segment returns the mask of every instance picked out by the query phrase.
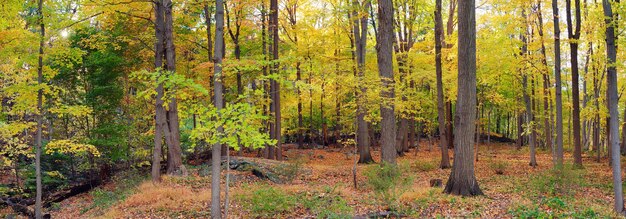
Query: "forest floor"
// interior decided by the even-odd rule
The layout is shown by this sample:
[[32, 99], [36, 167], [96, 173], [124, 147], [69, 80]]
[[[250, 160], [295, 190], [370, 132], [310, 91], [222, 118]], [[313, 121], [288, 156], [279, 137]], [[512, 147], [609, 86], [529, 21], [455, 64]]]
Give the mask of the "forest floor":
[[[570, 218], [619, 217], [613, 211], [611, 173], [607, 158], [598, 163], [591, 155], [584, 157], [584, 169], [576, 170], [566, 166], [559, 174], [553, 170], [550, 150], [540, 150], [537, 156], [538, 168], [529, 167], [528, 148], [517, 150], [510, 144], [480, 145], [476, 167], [476, 177], [485, 196], [465, 198], [443, 194], [443, 187], [431, 187], [431, 179], [442, 179], [444, 186], [451, 170], [438, 168], [441, 155], [438, 149], [421, 148], [417, 153], [414, 149], [399, 158], [401, 177], [384, 179], [382, 183], [366, 176], [380, 166], [374, 164], [357, 166], [357, 188], [354, 187], [353, 176], [354, 156], [351, 148], [309, 149], [289, 149], [285, 151], [288, 161], [280, 162], [283, 171], [293, 175], [286, 183], [275, 183], [255, 177], [250, 171], [244, 172], [231, 170], [231, 177], [229, 218], [366, 218], [370, 215], [391, 213], [409, 218], [460, 217], [505, 218], [517, 217], [526, 218]], [[165, 177], [161, 185], [152, 185], [146, 173], [130, 172], [118, 174], [112, 182], [86, 193], [76, 196], [54, 205], [50, 209], [53, 218], [209, 218], [210, 180], [206, 166], [190, 166], [190, 177]], [[371, 152], [375, 160], [379, 162], [380, 152], [376, 150]], [[566, 153], [566, 162], [571, 163], [570, 155]], [[262, 159], [250, 159], [263, 163]], [[0, 210], [0, 215], [8, 211]]]

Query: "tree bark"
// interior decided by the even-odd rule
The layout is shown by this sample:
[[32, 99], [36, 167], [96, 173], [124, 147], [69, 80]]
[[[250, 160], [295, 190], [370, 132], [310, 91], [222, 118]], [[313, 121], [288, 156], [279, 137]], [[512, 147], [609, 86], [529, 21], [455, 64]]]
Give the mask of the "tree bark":
[[[37, 130], [35, 142], [35, 164], [36, 186], [35, 213], [35, 218], [39, 219], [43, 217], [42, 212], [42, 196], [43, 192], [42, 181], [41, 156], [42, 152], [42, 140], [43, 118], [43, 88], [40, 87], [37, 91], [37, 112], [36, 116], [37, 124]], [[43, 69], [44, 65], [43, 62], [45, 38], [45, 28], [43, 10], [43, 0], [38, 0], [38, 10], [37, 8], [38, 21], [40, 28], [39, 52], [38, 57], [37, 80], [37, 84], [41, 86], [43, 83]]]
[[[274, 134], [274, 138], [277, 142], [275, 149], [275, 154], [274, 156], [276, 160], [282, 160], [281, 137], [281, 124], [280, 89], [280, 85], [278, 81], [272, 78], [272, 83], [271, 85], [273, 88], [272, 98], [274, 106]], [[279, 41], [278, 28], [278, 0], [270, 0], [270, 24], [269, 26], [272, 37], [271, 49], [272, 53], [272, 60], [273, 62], [270, 74], [279, 74], [279, 65], [277, 61], [279, 57], [278, 45]]]
[[[353, 27], [354, 40], [356, 49], [357, 75], [357, 97], [356, 101], [357, 105], [357, 147], [359, 151], [359, 159], [358, 163], [373, 163], [374, 161], [371, 155], [370, 148], [370, 138], [368, 124], [365, 120], [365, 115], [368, 113], [363, 101], [367, 90], [363, 83], [364, 83], [365, 60], [367, 39], [367, 25], [368, 17], [366, 11], [370, 6], [370, 1], [366, 1], [366, 6], [361, 6], [357, 0], [353, 0], [353, 7], [352, 16], [354, 20]], [[362, 14], [360, 18], [358, 14]]]
[[579, 81], [578, 58], [578, 40], [580, 36], [581, 17], [580, 12], [580, 0], [575, 0], [575, 28], [572, 23], [571, 6], [571, 0], [566, 0], [566, 15], [568, 28], [568, 33], [570, 49], [570, 55], [572, 83], [572, 103], [573, 107], [572, 116], [572, 122], [574, 146], [574, 165], [580, 167], [582, 166], [582, 157], [580, 125], [580, 108]]
[[[162, 83], [159, 83], [156, 88], [157, 94], [155, 108], [155, 124], [154, 143], [152, 167], [152, 180], [155, 184], [161, 181], [160, 176], [161, 163], [162, 149], [162, 145], [164, 134], [168, 135], [166, 139], [170, 139], [169, 132], [164, 133], [164, 125], [166, 126], [165, 110], [163, 106], [164, 102], [163, 100], [164, 90]], [[155, 34], [156, 38], [155, 49], [155, 70], [159, 71], [158, 77], [162, 77], [161, 68], [163, 66], [164, 44], [164, 37], [163, 32], [164, 28], [163, 15], [163, 6], [162, 1], [154, 1], [155, 17]]]
[[606, 25], [606, 34], [607, 70], [607, 89], [609, 106], [610, 122], [610, 127], [611, 147], [613, 152], [611, 160], [613, 176], [614, 198], [615, 198], [614, 209], [619, 215], [624, 215], [624, 205], [621, 173], [621, 169], [619, 147], [619, 121], [618, 102], [617, 79], [617, 73], [615, 65], [616, 57], [615, 31], [614, 26], [612, 9], [609, 0], [603, 0], [602, 2]]
[[476, 33], [475, 3], [474, 0], [460, 0], [458, 11], [458, 25], [459, 29], [458, 34], [458, 75], [459, 73], [457, 105], [455, 120], [455, 156], [451, 173], [445, 188], [444, 192], [449, 194], [465, 196], [474, 196], [483, 194], [475, 177], [474, 170], [474, 161], [472, 152], [474, 148], [474, 125], [476, 114]]
[[378, 16], [379, 24], [377, 40], [377, 58], [379, 70], [379, 74], [381, 78], [382, 88], [380, 95], [382, 99], [380, 107], [382, 119], [381, 124], [381, 156], [383, 161], [392, 164], [396, 164], [396, 151], [394, 145], [396, 139], [395, 108], [393, 101], [395, 97], [394, 88], [395, 84], [393, 74], [393, 59], [392, 61], [393, 50], [392, 46], [394, 37], [393, 14], [393, 5], [391, 0], [378, 0]]
[[[216, 27], [215, 34], [214, 81], [214, 89], [215, 95], [214, 104], [218, 112], [218, 117], [223, 107], [222, 61], [224, 52], [224, 48], [221, 46], [224, 42], [224, 4], [223, 0], [216, 0], [216, 11], [215, 15]], [[221, 143], [218, 142], [213, 145], [212, 152], [212, 160], [211, 164], [212, 170], [211, 193], [211, 218], [215, 219], [219, 219], [222, 217], [221, 212], [220, 194], [221, 160]], [[217, 130], [218, 133], [223, 133], [223, 128], [221, 125]]]
[[[532, 167], [536, 167], [537, 165], [535, 154], [536, 141], [535, 137], [534, 124], [534, 119], [533, 110], [531, 106], [531, 99], [528, 90], [528, 77], [525, 73], [526, 69], [522, 67], [522, 73], [523, 97], [525, 102], [526, 114], [526, 125], [529, 130], [530, 128], [529, 134], [530, 160], [529, 165]], [[525, 28], [527, 31], [522, 35], [522, 39], [523, 45], [521, 51], [523, 59], [528, 59], [528, 37], [530, 37], [528, 30], [527, 24], [525, 24]], [[527, 22], [527, 18], [523, 9], [522, 12], [522, 16]]]
[[560, 43], [559, 12], [558, 4], [558, 0], [552, 0], [552, 5], [554, 28], [554, 49], [555, 55], [554, 59], [555, 71], [555, 79], [556, 117], [556, 142], [557, 148], [556, 152], [557, 162], [557, 166], [563, 166], [563, 126], [562, 103], [561, 72]]
[[[552, 113], [549, 107], [551, 93], [550, 89], [551, 85], [549, 73], [547, 70], [543, 74], [543, 104], [544, 114], [549, 114], [544, 116], [544, 132], [546, 144], [546, 148], [553, 148], [552, 141], [552, 129], [550, 119]], [[541, 6], [541, 0], [537, 1], [537, 8], [540, 10], [537, 10], [538, 28], [538, 32], [541, 42], [542, 65], [546, 66], [546, 70], [550, 69], [547, 63], [547, 57], [544, 38], [543, 25], [543, 20]]]

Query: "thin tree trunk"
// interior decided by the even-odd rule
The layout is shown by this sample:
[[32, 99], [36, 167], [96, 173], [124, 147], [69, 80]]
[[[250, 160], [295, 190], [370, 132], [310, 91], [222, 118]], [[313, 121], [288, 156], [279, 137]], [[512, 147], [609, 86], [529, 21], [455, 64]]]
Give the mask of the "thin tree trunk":
[[[152, 181], [156, 183], [160, 182], [160, 173], [161, 165], [160, 165], [162, 153], [163, 131], [163, 127], [165, 119], [165, 111], [163, 107], [163, 95], [164, 91], [163, 86], [160, 82], [156, 87], [157, 94], [155, 108], [155, 128], [153, 156], [152, 167]], [[163, 18], [163, 8], [162, 1], [154, 1], [155, 17], [155, 33], [156, 37], [155, 50], [155, 70], [159, 71], [159, 77], [161, 77], [160, 68], [162, 67], [164, 48], [163, 29], [164, 31]]]
[[582, 165], [580, 122], [579, 83], [578, 56], [578, 41], [580, 34], [581, 19], [580, 10], [580, 0], [575, 0], [575, 28], [572, 23], [571, 6], [571, 0], [566, 0], [566, 15], [568, 27], [568, 36], [570, 40], [569, 44], [570, 46], [570, 56], [572, 79], [572, 103], [573, 107], [572, 116], [572, 120], [574, 152], [574, 162], [575, 166], [581, 167]]
[[[37, 92], [37, 112], [36, 116], [37, 124], [37, 132], [35, 142], [35, 164], [36, 186], [35, 213], [35, 218], [39, 219], [43, 217], [42, 212], [42, 193], [43, 195], [42, 180], [41, 158], [42, 150], [42, 140], [43, 118], [43, 111], [44, 111], [42, 103], [43, 101], [43, 88], [39, 88]], [[37, 75], [38, 75], [37, 81], [38, 85], [43, 85], [43, 62], [45, 38], [45, 28], [43, 10], [43, 0], [39, 0], [38, 3], [37, 16], [38, 14], [38, 22], [40, 26], [40, 35], [38, 61]]]
[[559, 15], [558, 0], [552, 0], [552, 5], [554, 28], [554, 49], [555, 55], [554, 59], [555, 71], [555, 82], [556, 112], [556, 142], [557, 148], [556, 152], [557, 160], [557, 166], [563, 166], [563, 130], [562, 101], [561, 74], [560, 41]]
[[[551, 94], [550, 89], [550, 79], [549, 72], [545, 71], [543, 74], [543, 106], [544, 114], [548, 114], [544, 116], [544, 132], [546, 144], [546, 148], [553, 148], [552, 141], [552, 129], [550, 120], [550, 116], [552, 115], [551, 111], [549, 108], [550, 98]], [[546, 71], [549, 67], [547, 63], [547, 57], [544, 38], [543, 25], [543, 20], [542, 11], [541, 0], [537, 1], [537, 9], [538, 28], [538, 32], [540, 39], [541, 43], [542, 65], [546, 67]]]
[[[279, 65], [277, 61], [279, 57], [278, 45], [279, 41], [278, 28], [278, 0], [270, 0], [270, 27], [272, 38], [272, 60], [274, 61], [273, 65], [271, 69], [271, 74], [278, 74], [279, 70]], [[280, 85], [276, 79], [272, 79], [273, 83], [273, 100], [274, 106], [275, 132], [274, 139], [277, 140], [275, 155], [276, 160], [282, 160], [281, 137], [281, 124], [280, 89]]]
[[[215, 38], [215, 48], [214, 67], [215, 71], [214, 76], [214, 89], [215, 95], [214, 104], [218, 112], [218, 116], [220, 115], [220, 111], [223, 107], [222, 70], [222, 62], [224, 50], [222, 46], [224, 42], [224, 4], [223, 0], [216, 0], [216, 8], [215, 19], [216, 23]], [[211, 193], [211, 218], [216, 219], [222, 218], [221, 211], [220, 194], [221, 148], [221, 143], [219, 142], [213, 145], [212, 152], [212, 170]], [[221, 125], [217, 130], [219, 134], [223, 132], [223, 128]]]

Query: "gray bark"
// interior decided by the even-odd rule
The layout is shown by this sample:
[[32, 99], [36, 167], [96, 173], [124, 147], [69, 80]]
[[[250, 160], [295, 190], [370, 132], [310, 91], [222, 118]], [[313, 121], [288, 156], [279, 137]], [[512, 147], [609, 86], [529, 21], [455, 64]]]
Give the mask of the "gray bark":
[[[41, 155], [42, 151], [43, 108], [42, 102], [43, 100], [43, 89], [39, 88], [37, 92], [37, 112], [36, 116], [37, 124], [37, 130], [35, 146], [35, 160], [36, 188], [35, 211], [35, 218], [39, 219], [42, 218], [42, 196], [43, 192], [42, 183]], [[43, 0], [39, 0], [37, 12], [39, 25], [40, 25], [40, 36], [39, 47], [38, 64], [37, 73], [38, 77], [37, 81], [38, 85], [43, 84], [43, 57], [44, 53], [45, 33], [45, 28], [43, 10]]]
[[465, 196], [474, 196], [483, 194], [475, 177], [474, 170], [474, 161], [473, 157], [474, 141], [473, 137], [475, 133], [474, 126], [476, 114], [476, 34], [475, 0], [460, 0], [458, 11], [458, 25], [459, 29], [458, 34], [458, 73], [459, 77], [458, 84], [458, 92], [455, 122], [455, 156], [451, 173], [445, 188], [444, 192], [449, 194]]
[[392, 56], [393, 52], [394, 29], [393, 18], [393, 5], [391, 0], [378, 0], [378, 16], [379, 24], [377, 40], [377, 58], [380, 76], [382, 84], [382, 89], [380, 94], [382, 99], [380, 107], [382, 119], [381, 124], [381, 156], [383, 161], [393, 164], [396, 164], [396, 150], [394, 146], [396, 138], [395, 107], [393, 102], [395, 95], [394, 89], [393, 64]]
[[559, 12], [558, 4], [558, 0], [552, 0], [553, 17], [554, 25], [554, 49], [555, 55], [554, 59], [555, 71], [555, 79], [556, 115], [556, 146], [557, 144], [556, 154], [557, 166], [563, 166], [563, 124], [562, 103], [561, 72], [560, 43]]
[[[224, 4], [223, 0], [216, 0], [216, 10], [215, 17], [216, 25], [215, 36], [214, 69], [215, 73], [214, 76], [214, 90], [215, 94], [214, 104], [218, 111], [218, 116], [223, 107], [222, 70], [222, 63], [224, 48], [221, 46], [224, 41]], [[219, 219], [223, 216], [221, 214], [220, 191], [221, 151], [221, 143], [214, 144], [212, 150], [212, 170], [211, 193], [211, 218], [215, 219]], [[223, 132], [223, 127], [219, 126], [217, 132]]]
[[[365, 115], [367, 114], [367, 110], [364, 104], [364, 96], [367, 91], [366, 87], [363, 85], [365, 66], [365, 61], [367, 38], [367, 27], [368, 13], [364, 13], [370, 6], [370, 1], [366, 1], [366, 6], [360, 6], [358, 0], [353, 0], [353, 8], [352, 16], [354, 20], [353, 27], [354, 41], [355, 43], [357, 63], [357, 81], [358, 79], [357, 98], [357, 147], [359, 151], [359, 159], [358, 163], [373, 163], [374, 161], [371, 155], [370, 148], [370, 140], [368, 124], [365, 120]], [[359, 14], [364, 14], [360, 17], [358, 17]]]
[[614, 198], [615, 198], [614, 209], [618, 214], [624, 215], [624, 206], [620, 159], [619, 146], [619, 119], [618, 104], [617, 81], [617, 73], [615, 65], [616, 57], [615, 31], [614, 26], [612, 9], [609, 0], [603, 0], [602, 2], [605, 19], [607, 26], [606, 33], [607, 70], [607, 89], [609, 106], [610, 122], [610, 139], [612, 151], [612, 160], [611, 160], [613, 176]]
[[441, 152], [441, 157], [440, 168], [445, 169], [450, 168], [450, 161], [448, 149], [448, 140], [447, 136], [444, 100], [442, 76], [442, 64], [441, 51], [444, 43], [443, 40], [444, 35], [443, 31], [442, 10], [442, 0], [436, 0], [435, 19], [435, 54], [437, 97], [437, 102], [438, 124], [439, 135], [440, 139], [439, 144]]

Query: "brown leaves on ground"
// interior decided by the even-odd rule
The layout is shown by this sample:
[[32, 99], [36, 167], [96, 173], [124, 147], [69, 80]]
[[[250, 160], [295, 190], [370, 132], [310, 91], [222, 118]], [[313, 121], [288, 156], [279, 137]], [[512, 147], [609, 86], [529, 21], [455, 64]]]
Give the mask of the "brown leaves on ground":
[[[464, 198], [442, 194], [442, 188], [431, 188], [428, 182], [432, 179], [443, 179], [444, 187], [451, 169], [439, 170], [440, 152], [436, 147], [431, 151], [422, 149], [415, 153], [414, 149], [399, 158], [399, 163], [409, 167], [404, 176], [413, 178], [412, 185], [399, 195], [398, 203], [400, 212], [410, 218], [429, 217], [472, 217], [493, 218], [532, 217], [533, 213], [539, 212], [538, 217], [546, 215], [573, 217], [580, 212], [591, 211], [597, 216], [616, 217], [611, 211], [612, 201], [611, 171], [605, 158], [599, 164], [591, 157], [586, 157], [584, 161], [585, 169], [580, 172], [583, 183], [572, 185], [566, 195], [560, 193], [553, 195], [540, 192], [551, 188], [536, 188], [546, 186], [538, 181], [552, 170], [552, 159], [549, 151], [539, 151], [537, 155], [538, 168], [529, 167], [528, 148], [516, 150], [514, 146], [503, 144], [480, 145], [476, 167], [476, 176], [485, 196], [469, 198]], [[365, 215], [387, 210], [387, 206], [381, 203], [376, 195], [367, 185], [366, 178], [362, 173], [371, 165], [358, 165], [357, 172], [358, 188], [354, 189], [352, 172], [354, 161], [358, 155], [353, 154], [353, 148], [307, 149], [295, 149], [293, 145], [288, 145], [284, 153], [288, 160], [281, 163], [300, 162], [307, 171], [300, 171], [291, 183], [277, 184], [256, 178], [249, 172], [230, 171], [232, 182], [230, 190], [230, 217], [235, 218], [252, 218], [256, 214], [242, 201], [241, 197], [248, 197], [258, 189], [272, 187], [294, 197], [296, 202], [304, 202], [304, 198], [314, 196], [324, 196], [329, 188], [347, 203], [350, 209], [351, 215]], [[166, 177], [161, 184], [155, 185], [148, 181], [139, 185], [134, 194], [105, 210], [102, 215], [94, 215], [81, 211], [91, 200], [89, 193], [81, 195], [62, 202], [61, 209], [53, 213], [54, 218], [82, 218], [89, 217], [112, 218], [205, 218], [209, 216], [210, 177], [200, 177], [195, 170], [192, 175], [186, 178]], [[289, 210], [273, 216], [275, 218], [292, 218], [315, 217], [312, 209], [308, 209], [301, 203], [297, 203]], [[376, 161], [380, 161], [380, 152], [375, 149], [372, 153]], [[565, 206], [551, 204], [550, 200], [561, 200]], [[495, 167], [505, 170], [503, 175], [496, 174]], [[256, 153], [250, 153], [245, 155], [252, 158]], [[257, 159], [261, 162], [276, 162]], [[557, 215], [553, 212], [562, 212]]]

